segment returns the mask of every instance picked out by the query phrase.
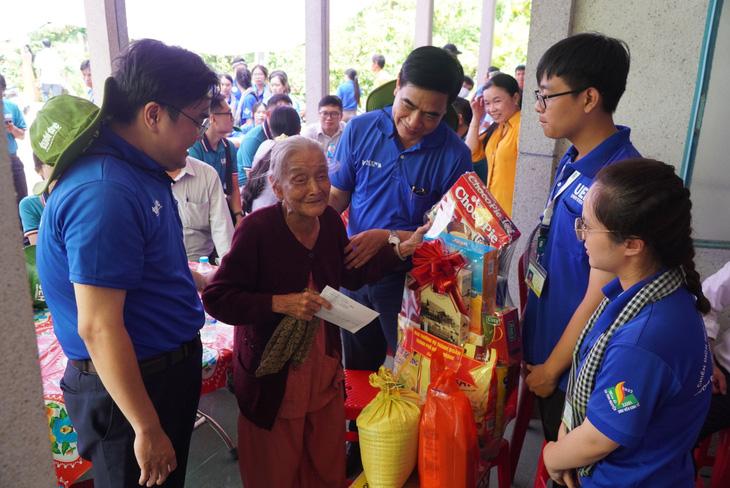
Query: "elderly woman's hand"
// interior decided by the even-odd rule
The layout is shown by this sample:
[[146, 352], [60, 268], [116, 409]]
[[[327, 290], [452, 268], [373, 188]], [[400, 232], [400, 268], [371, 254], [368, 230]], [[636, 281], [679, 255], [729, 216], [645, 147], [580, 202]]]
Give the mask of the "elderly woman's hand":
[[317, 293], [307, 290], [301, 293], [295, 293], [284, 295], [276, 295], [272, 296], [272, 310], [273, 312], [291, 316], [297, 319], [302, 319], [308, 321], [323, 307], [327, 309], [331, 309], [331, 304]]

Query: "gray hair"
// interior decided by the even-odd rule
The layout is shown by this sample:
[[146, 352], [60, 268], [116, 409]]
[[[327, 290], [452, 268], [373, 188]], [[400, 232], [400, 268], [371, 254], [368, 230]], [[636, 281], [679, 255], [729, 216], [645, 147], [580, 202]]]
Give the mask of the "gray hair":
[[281, 140], [276, 140], [271, 150], [271, 160], [269, 173], [273, 182], [281, 183], [285, 178], [289, 168], [289, 162], [293, 155], [300, 152], [312, 151], [324, 155], [321, 148], [317, 142], [304, 136], [297, 135]]

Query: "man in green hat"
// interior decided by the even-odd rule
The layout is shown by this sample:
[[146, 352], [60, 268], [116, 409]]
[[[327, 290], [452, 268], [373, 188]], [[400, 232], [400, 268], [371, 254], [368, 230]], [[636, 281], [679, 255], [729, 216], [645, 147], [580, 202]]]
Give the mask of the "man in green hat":
[[38, 234], [38, 270], [47, 302], [54, 319], [54, 331], [69, 361], [61, 384], [68, 412], [78, 434], [79, 453], [94, 464], [94, 484], [98, 487], [124, 487], [142, 485], [184, 486], [187, 457], [201, 386], [202, 348], [198, 332], [204, 323], [204, 314], [187, 261], [180, 220], [171, 190], [171, 179], [166, 172], [185, 167], [187, 150], [207, 127], [211, 95], [217, 91], [218, 78], [198, 56], [183, 49], [147, 39], [134, 42], [118, 60], [113, 76], [106, 81], [102, 109], [95, 110], [88, 101], [60, 95], [45, 107], [32, 134], [33, 149], [43, 162], [56, 161], [49, 181], [51, 190]]

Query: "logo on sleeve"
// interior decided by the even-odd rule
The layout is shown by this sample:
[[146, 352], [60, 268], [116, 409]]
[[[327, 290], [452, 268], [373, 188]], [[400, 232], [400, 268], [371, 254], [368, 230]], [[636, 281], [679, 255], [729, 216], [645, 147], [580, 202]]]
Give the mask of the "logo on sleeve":
[[152, 210], [154, 214], [158, 217], [160, 216], [160, 211], [162, 207], [162, 204], [157, 200], [155, 200], [153, 207], [152, 205]]
[[605, 389], [604, 392], [613, 411], [615, 411], [620, 414], [630, 411], [639, 407], [640, 405], [638, 400], [634, 394], [633, 390], [624, 386], [626, 382], [622, 381], [613, 387]]

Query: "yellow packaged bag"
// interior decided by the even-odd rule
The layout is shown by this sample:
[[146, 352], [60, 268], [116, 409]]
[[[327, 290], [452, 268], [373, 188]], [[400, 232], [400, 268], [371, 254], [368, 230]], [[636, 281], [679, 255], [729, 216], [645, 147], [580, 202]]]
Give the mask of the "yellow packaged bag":
[[358, 417], [357, 422], [363, 469], [370, 488], [401, 488], [414, 470], [417, 461], [420, 414], [419, 399], [418, 395], [397, 383], [391, 371], [387, 368], [381, 366], [377, 374], [370, 374], [370, 384], [381, 390], [376, 396], [363, 410]]

